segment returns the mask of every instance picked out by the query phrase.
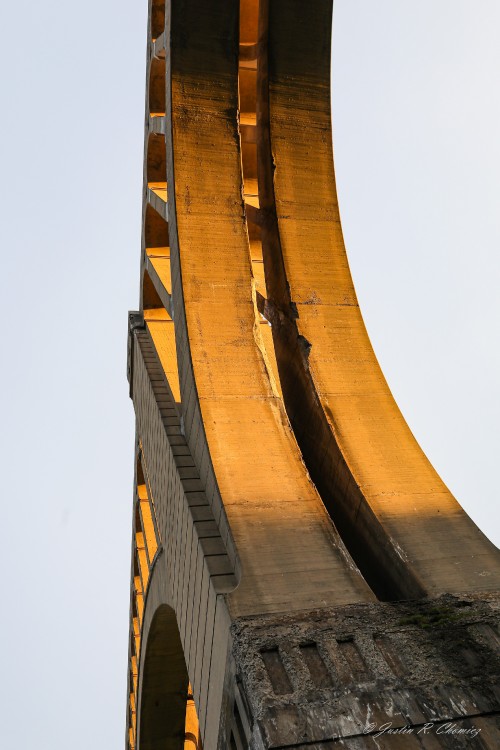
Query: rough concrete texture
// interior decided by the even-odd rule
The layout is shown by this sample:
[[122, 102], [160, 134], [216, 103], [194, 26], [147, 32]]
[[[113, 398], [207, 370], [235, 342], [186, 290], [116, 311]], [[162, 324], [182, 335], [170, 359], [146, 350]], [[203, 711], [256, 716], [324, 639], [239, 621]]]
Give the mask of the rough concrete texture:
[[140, 312], [130, 316], [127, 374], [136, 415], [137, 443], [132, 556], [127, 742], [128, 750], [185, 750], [192, 718], [204, 750], [326, 747], [377, 748], [499, 747], [498, 714], [500, 556], [451, 496], [414, 441], [389, 392], [364, 329], [348, 267], [335, 191], [329, 89], [332, 0], [149, 0]]
[[259, 87], [257, 129], [260, 204], [270, 218], [262, 232], [264, 266], [275, 349], [285, 405], [308, 470], [343, 539], [366, 580], [381, 600], [408, 599], [465, 591], [498, 591], [500, 587], [500, 553], [467, 516], [427, 459], [408, 427], [388, 387], [370, 342], [355, 293], [342, 232], [334, 172], [330, 96], [332, 0], [266, 0], [261, 3], [259, 48], [268, 51], [258, 65]]
[[232, 625], [235, 680], [240, 694], [244, 697], [235, 711], [241, 715], [242, 702], [250, 730], [250, 748], [260, 748], [345, 746], [351, 748], [462, 748], [500, 748], [500, 656], [499, 649], [500, 597], [493, 595], [483, 597], [446, 595], [434, 600], [372, 605], [364, 604], [278, 617], [243, 618]]
[[[192, 685], [200, 720], [200, 730], [205, 739], [209, 700], [222, 695], [227, 650], [229, 621], [223, 594], [236, 588], [234, 550], [223, 541], [187, 444], [181, 432], [179, 416], [151, 335], [141, 323], [141, 316], [132, 316], [130, 356], [131, 390], [136, 412], [146, 484], [154, 504], [160, 535], [161, 547], [152, 567], [149, 583], [144, 594], [144, 614], [141, 631], [141, 642], [149, 645], [151, 628], [165, 609], [169, 610], [177, 624], [176, 638], [182, 650], [178, 656]], [[137, 699], [139, 748], [143, 723], [143, 709], [162, 700], [162, 692], [144, 692], [144, 685], [148, 683], [148, 674], [155, 669], [154, 659], [147, 649], [141, 647], [138, 659]], [[168, 666], [156, 682], [165, 686], [172, 678]], [[219, 707], [212, 712], [218, 723], [211, 733], [217, 736], [219, 712]], [[160, 734], [157, 747], [161, 747], [168, 734]], [[148, 707], [148, 716], [155, 715]], [[160, 716], [157, 723], [163, 727]]]

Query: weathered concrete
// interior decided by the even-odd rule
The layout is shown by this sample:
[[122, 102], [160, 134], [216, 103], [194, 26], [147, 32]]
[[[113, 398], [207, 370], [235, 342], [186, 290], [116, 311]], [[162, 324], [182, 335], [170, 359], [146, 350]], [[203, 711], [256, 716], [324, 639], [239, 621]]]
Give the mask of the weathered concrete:
[[167, 134], [167, 167], [171, 212], [170, 233], [174, 314], [177, 341], [183, 344], [186, 376], [181, 385], [185, 434], [196, 461], [208, 450], [211, 459], [206, 472], [214, 472], [217, 490], [238, 550], [244, 575], [230, 605], [234, 614], [307, 608], [326, 602], [351, 602], [372, 599], [372, 594], [351, 563], [323, 508], [304, 467], [280, 398], [272, 386], [260, 336], [242, 193], [242, 178], [238, 120], [238, 2], [219, 1], [200, 6], [196, 0], [186, 1], [181, 8], [172, 7], [170, 59], [171, 75], [171, 135]]
[[[388, 604], [358, 605], [277, 617], [244, 618], [233, 624], [235, 682], [244, 698], [245, 723], [250, 727], [249, 747], [298, 747], [315, 742], [318, 747], [393, 748], [413, 747], [494, 748], [500, 746], [500, 598], [494, 595], [457, 597], [447, 595], [435, 600]], [[470, 730], [463, 734], [447, 731], [449, 723]]]
[[266, 313], [271, 321], [282, 388], [287, 411], [312, 478], [353, 557], [377, 595], [385, 599], [411, 598], [463, 591], [497, 591], [500, 586], [500, 554], [460, 507], [422, 452], [393, 399], [370, 344], [351, 279], [340, 220], [333, 163], [330, 94], [331, 1], [313, 0], [306, 5], [300, 0], [265, 0], [261, 11], [258, 112], [260, 205], [267, 218], [261, 233], [268, 294]]
[[[366, 336], [348, 270], [336, 202], [329, 107], [330, 1], [258, 0], [184, 0], [173, 4], [151, 0], [148, 39], [140, 312], [130, 314], [127, 369], [137, 426], [132, 549], [127, 741], [129, 750], [215, 750], [256, 748], [428, 748], [500, 746], [498, 730], [499, 556], [443, 485], [419, 449], [391, 397]], [[405, 732], [376, 736], [384, 723]], [[447, 722], [465, 733], [445, 733]]]

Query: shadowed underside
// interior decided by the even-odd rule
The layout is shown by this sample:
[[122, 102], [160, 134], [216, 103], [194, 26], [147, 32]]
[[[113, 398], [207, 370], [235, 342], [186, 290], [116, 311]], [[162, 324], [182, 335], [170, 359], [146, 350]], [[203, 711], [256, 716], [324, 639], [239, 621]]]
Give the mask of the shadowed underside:
[[140, 736], [140, 745], [143, 750], [149, 750], [160, 746], [165, 750], [184, 750], [184, 734], [186, 711], [186, 697], [188, 693], [188, 677], [174, 611], [166, 605], [157, 611], [150, 630], [144, 664], [144, 675], [143, 679]]

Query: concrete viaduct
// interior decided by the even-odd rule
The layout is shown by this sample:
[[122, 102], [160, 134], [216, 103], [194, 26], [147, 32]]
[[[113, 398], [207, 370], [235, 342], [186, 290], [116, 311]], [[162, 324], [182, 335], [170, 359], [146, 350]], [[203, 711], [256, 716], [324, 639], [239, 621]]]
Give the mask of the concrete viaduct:
[[420, 449], [396, 405], [373, 352], [358, 305], [345, 251], [335, 185], [330, 105], [332, 0], [149, 0], [140, 311], [129, 314], [128, 375], [136, 419], [136, 461], [134, 491], [126, 750], [362, 749], [500, 748], [499, 618], [500, 554], [458, 504]]

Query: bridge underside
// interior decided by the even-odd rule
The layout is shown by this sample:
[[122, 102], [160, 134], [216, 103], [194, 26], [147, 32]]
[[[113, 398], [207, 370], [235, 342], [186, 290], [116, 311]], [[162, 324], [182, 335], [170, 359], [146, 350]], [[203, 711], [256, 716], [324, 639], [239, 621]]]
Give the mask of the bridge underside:
[[127, 747], [139, 750], [348, 746], [354, 748], [499, 747], [499, 553], [462, 510], [422, 453], [392, 398], [367, 337], [349, 271], [340, 222], [333, 164], [330, 105], [331, 0], [185, 0], [173, 3], [150, 0], [141, 267], [141, 309], [129, 317], [128, 374], [137, 425], [128, 696]]

